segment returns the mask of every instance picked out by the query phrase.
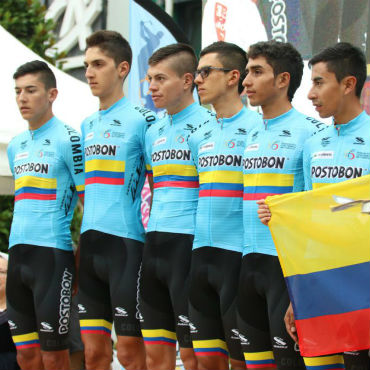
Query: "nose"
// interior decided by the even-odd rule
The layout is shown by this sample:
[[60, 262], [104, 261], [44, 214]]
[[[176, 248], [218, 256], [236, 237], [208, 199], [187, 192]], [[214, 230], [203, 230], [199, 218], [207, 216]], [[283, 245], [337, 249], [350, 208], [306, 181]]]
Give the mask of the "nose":
[[316, 92], [315, 94], [314, 86], [313, 85], [309, 91], [307, 96], [309, 100], [314, 100], [317, 96]]
[[22, 90], [18, 93], [17, 98], [20, 102], [26, 102], [27, 100], [27, 93], [26, 95], [25, 90]]
[[198, 85], [203, 82], [203, 78], [202, 78], [201, 74], [197, 74], [196, 79], [195, 77], [194, 82], [197, 86]]
[[158, 86], [156, 84], [152, 79], [149, 83], [149, 88], [147, 89], [151, 92], [158, 90]]
[[90, 79], [91, 78], [93, 74], [92, 75], [92, 70], [90, 66], [87, 66], [85, 71], [85, 75], [86, 79]]
[[251, 81], [249, 77], [249, 74], [247, 74], [242, 83], [243, 87], [246, 87], [251, 86]]

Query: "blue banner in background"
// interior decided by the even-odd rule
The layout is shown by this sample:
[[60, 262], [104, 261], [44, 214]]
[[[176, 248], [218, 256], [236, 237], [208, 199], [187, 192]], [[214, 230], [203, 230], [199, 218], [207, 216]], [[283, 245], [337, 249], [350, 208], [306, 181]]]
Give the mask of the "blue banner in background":
[[157, 111], [148, 92], [148, 83], [146, 79], [146, 75], [148, 67], [148, 60], [155, 50], [164, 46], [178, 42], [188, 42], [185, 36], [175, 23], [171, 17], [158, 6], [152, 2], [135, 0], [130, 0], [130, 35], [129, 39], [133, 54], [133, 58], [131, 70], [129, 77], [128, 97], [130, 101], [136, 104], [142, 105], [154, 111]]

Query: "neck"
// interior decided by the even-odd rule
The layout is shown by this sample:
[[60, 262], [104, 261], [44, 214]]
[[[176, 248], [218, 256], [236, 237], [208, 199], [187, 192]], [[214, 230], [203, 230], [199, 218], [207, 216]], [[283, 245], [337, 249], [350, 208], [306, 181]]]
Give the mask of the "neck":
[[279, 116], [287, 112], [292, 108], [292, 103], [288, 100], [287, 96], [283, 96], [285, 97], [278, 98], [261, 106], [263, 113], [263, 118], [266, 119], [271, 119]]
[[222, 96], [212, 103], [213, 106], [216, 111], [217, 117], [220, 118], [229, 118], [233, 116], [239, 112], [243, 107], [243, 104], [240, 97], [238, 93], [236, 91], [236, 93], [228, 95], [226, 94]]
[[100, 97], [99, 98], [99, 109], [101, 110], [105, 110], [107, 109], [124, 97], [124, 93], [121, 85], [121, 89], [118, 91], [116, 91], [108, 96]]
[[42, 126], [47, 122], [54, 116], [52, 111], [48, 111], [41, 119], [39, 119], [36, 121], [28, 121], [29, 130], [36, 130]]
[[361, 108], [360, 101], [358, 98], [356, 98], [343, 104], [340, 110], [333, 116], [334, 118], [334, 122], [337, 124], [345, 124], [352, 120], [360, 114], [362, 113], [363, 109]]
[[194, 99], [192, 95], [192, 94], [184, 97], [181, 101], [176, 104], [172, 106], [167, 108], [167, 112], [169, 115], [173, 115], [179, 113], [193, 103], [194, 103]]

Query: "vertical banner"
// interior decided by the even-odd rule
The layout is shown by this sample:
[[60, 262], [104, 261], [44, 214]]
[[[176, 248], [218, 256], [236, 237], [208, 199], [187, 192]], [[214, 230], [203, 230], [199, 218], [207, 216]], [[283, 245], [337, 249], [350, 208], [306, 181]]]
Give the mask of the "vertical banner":
[[[130, 0], [129, 7], [130, 15], [129, 40], [133, 54], [133, 58], [131, 70], [129, 76], [128, 98], [135, 104], [144, 106], [160, 114], [155, 107], [148, 92], [148, 83], [146, 77], [148, 66], [148, 60], [154, 51], [162, 47], [173, 43], [180, 42], [189, 43], [186, 37], [176, 24], [172, 18], [153, 2], [145, 0]], [[142, 214], [142, 221], [146, 229], [149, 217], [151, 194], [147, 179], [142, 192], [142, 204], [141, 208]]]

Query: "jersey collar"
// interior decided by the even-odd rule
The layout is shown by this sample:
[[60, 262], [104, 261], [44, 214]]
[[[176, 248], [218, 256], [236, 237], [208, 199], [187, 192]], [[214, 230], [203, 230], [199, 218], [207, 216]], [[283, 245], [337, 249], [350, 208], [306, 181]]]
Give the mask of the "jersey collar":
[[358, 127], [366, 123], [367, 122], [369, 125], [370, 121], [369, 117], [365, 111], [364, 111], [350, 121], [346, 123], [340, 124], [336, 124], [333, 118], [334, 129], [337, 131], [338, 135], [341, 134], [348, 134], [353, 131], [355, 131]]
[[225, 128], [231, 125], [236, 121], [240, 119], [243, 114], [246, 113], [247, 108], [244, 105], [241, 110], [231, 117], [225, 118], [217, 118], [217, 122], [221, 125], [221, 128]]
[[54, 115], [52, 118], [36, 130], [29, 130], [30, 135], [33, 140], [41, 136], [51, 128], [57, 120], [57, 119]]
[[182, 121], [191, 115], [199, 109], [199, 104], [195, 102], [189, 105], [181, 111], [177, 113], [172, 115], [168, 114], [168, 118], [169, 120], [172, 124], [176, 124], [178, 122]]
[[291, 116], [295, 114], [296, 110], [292, 107], [290, 110], [283, 114], [279, 116], [269, 119], [263, 119], [263, 122], [266, 130], [272, 127], [282, 123], [286, 124], [286, 121], [290, 119]]
[[99, 114], [104, 116], [126, 105], [128, 102], [127, 98], [125, 96], [123, 97], [115, 103], [105, 110], [99, 110]]

